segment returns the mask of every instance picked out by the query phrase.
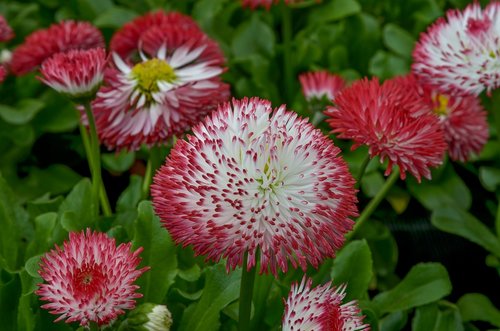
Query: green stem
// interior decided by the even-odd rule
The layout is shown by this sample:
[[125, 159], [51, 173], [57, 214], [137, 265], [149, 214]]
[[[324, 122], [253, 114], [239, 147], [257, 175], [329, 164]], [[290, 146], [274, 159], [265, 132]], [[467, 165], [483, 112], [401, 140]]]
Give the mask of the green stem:
[[247, 270], [248, 253], [245, 253], [242, 266], [242, 272], [240, 289], [239, 308], [239, 331], [246, 331], [250, 330], [250, 320], [252, 301], [253, 291], [253, 287], [255, 278], [256, 266], [252, 267], [250, 271]]
[[286, 103], [291, 103], [294, 79], [293, 75], [292, 56], [291, 46], [292, 42], [292, 24], [291, 11], [289, 7], [288, 7], [283, 0], [281, 4], [282, 18], [282, 28], [283, 52], [283, 69], [285, 85], [286, 90], [284, 95]]
[[159, 166], [160, 158], [160, 147], [152, 147], [150, 150], [150, 154], [147, 163], [146, 171], [144, 177], [142, 189], [142, 198], [146, 200], [149, 196], [150, 186], [152, 182], [152, 179], [156, 171]]
[[367, 221], [378, 206], [386, 196], [390, 189], [398, 179], [400, 173], [399, 168], [395, 168], [389, 177], [386, 181], [381, 189], [375, 197], [374, 196], [364, 209], [360, 216], [357, 220], [354, 226], [352, 231], [345, 236], [348, 240], [352, 238], [363, 224]]
[[370, 155], [367, 153], [361, 164], [358, 174], [355, 179], [356, 179], [355, 188], [359, 188], [360, 184], [361, 184], [361, 180], [371, 159], [370, 160]]
[[105, 216], [111, 216], [112, 212], [102, 180], [101, 172], [100, 153], [100, 145], [97, 133], [94, 117], [91, 108], [90, 102], [84, 102], [83, 105], [88, 119], [90, 136], [90, 145], [88, 157], [90, 161], [92, 177], [92, 189], [97, 205], [101, 204], [102, 209]]

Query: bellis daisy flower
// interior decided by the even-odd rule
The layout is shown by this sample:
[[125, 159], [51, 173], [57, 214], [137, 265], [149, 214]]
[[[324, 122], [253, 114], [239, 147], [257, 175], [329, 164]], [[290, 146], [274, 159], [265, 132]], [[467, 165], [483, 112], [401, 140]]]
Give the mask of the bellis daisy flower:
[[478, 1], [469, 5], [462, 11], [454, 9], [448, 11], [445, 18], [438, 19], [426, 32], [422, 34], [413, 54], [414, 60], [412, 67], [413, 71], [424, 84], [429, 84], [446, 93], [452, 91], [461, 93], [478, 95], [485, 89], [490, 92], [500, 86], [500, 2], [492, 1], [483, 11]]
[[135, 305], [135, 299], [142, 297], [141, 293], [136, 293], [138, 286], [132, 283], [149, 268], [136, 269], [140, 262], [139, 254], [143, 248], [138, 248], [135, 252], [131, 252], [131, 243], [115, 246], [115, 240], [102, 233], [93, 232], [88, 228], [86, 232], [70, 233], [69, 240], [64, 242], [62, 247], [57, 247], [41, 258], [39, 274], [47, 282], [39, 285], [39, 289], [35, 292], [42, 300], [50, 302], [41, 306], [45, 309], [50, 310], [50, 313], [60, 315], [54, 322], [64, 320], [68, 323], [77, 322], [82, 326], [88, 326], [91, 321], [101, 326], [107, 325], [116, 319], [118, 315], [124, 314], [124, 309], [133, 309]]
[[344, 243], [344, 235], [352, 229], [353, 221], [348, 217], [357, 215], [354, 181], [345, 163], [339, 155], [340, 151], [331, 141], [305, 119], [299, 118], [296, 113], [288, 111], [282, 106], [273, 110], [269, 101], [256, 98], [245, 98], [220, 105], [218, 109], [193, 128], [194, 135], [177, 142], [166, 161], [154, 178], [151, 189], [155, 210], [176, 242], [193, 246], [196, 254], [203, 254], [216, 261], [226, 257], [228, 271], [242, 264], [244, 255], [248, 252], [247, 270], [256, 265], [256, 254], [260, 255], [260, 273], [270, 271], [276, 276], [279, 268], [286, 273], [289, 260], [293, 267], [306, 268], [308, 263], [316, 267], [327, 257], [333, 257], [335, 253]]
[[335, 99], [336, 106], [328, 108], [325, 114], [330, 117], [327, 121], [330, 125], [334, 133], [338, 133], [338, 137], [344, 139], [352, 139], [354, 143], [352, 149], [366, 144], [369, 148], [369, 153], [372, 158], [379, 155], [381, 162], [388, 158], [387, 175], [391, 173], [393, 164], [399, 166], [401, 179], [405, 179], [407, 170], [420, 181], [422, 176], [430, 179], [431, 175], [429, 167], [434, 167], [442, 164], [446, 143], [437, 118], [427, 111], [428, 107], [414, 89], [406, 89], [404, 84], [400, 84], [393, 80], [389, 80], [380, 85], [377, 79], [368, 80], [364, 79], [354, 83], [340, 92]]
[[331, 102], [334, 98], [337, 93], [345, 86], [345, 82], [340, 76], [332, 74], [326, 71], [316, 71], [314, 72], [307, 72], [299, 75], [299, 80], [301, 84], [303, 94], [308, 102], [310, 102], [316, 99], [320, 100], [324, 98]]
[[215, 109], [217, 104], [229, 99], [229, 86], [221, 82], [220, 75], [225, 69], [223, 55], [217, 44], [206, 36], [197, 26], [184, 24], [184, 17], [179, 25], [174, 24], [151, 28], [141, 35], [140, 61], [124, 61], [117, 53], [113, 53], [114, 67], [106, 70], [104, 84], [98, 94], [93, 106], [98, 132], [102, 142], [111, 149], [137, 149], [143, 144], [151, 145], [164, 144], [169, 137], [182, 133], [187, 130], [209, 112]]
[[360, 316], [360, 311], [355, 300], [342, 305], [345, 294], [346, 286], [342, 285], [338, 287], [331, 287], [331, 282], [311, 289], [312, 280], [304, 277], [300, 284], [294, 283], [285, 304], [285, 312], [283, 317], [282, 326], [282, 331], [370, 331], [370, 326], [363, 323], [364, 316]]
[[106, 54], [104, 49], [100, 48], [86, 50], [72, 50], [62, 53], [58, 53], [43, 62], [40, 71], [42, 75], [39, 79], [57, 91], [73, 98], [93, 98], [97, 90], [103, 79], [104, 69], [106, 62]]
[[6, 20], [1, 14], [0, 16], [0, 42], [6, 42], [12, 39], [15, 35], [12, 29]]
[[48, 29], [38, 30], [29, 35], [26, 39], [13, 53], [11, 65], [12, 72], [17, 75], [22, 75], [37, 68], [45, 60], [55, 54], [61, 52], [65, 52], [74, 49], [81, 49], [104, 48], [105, 46], [103, 37], [100, 31], [88, 22], [78, 22], [70, 20], [51, 25]]

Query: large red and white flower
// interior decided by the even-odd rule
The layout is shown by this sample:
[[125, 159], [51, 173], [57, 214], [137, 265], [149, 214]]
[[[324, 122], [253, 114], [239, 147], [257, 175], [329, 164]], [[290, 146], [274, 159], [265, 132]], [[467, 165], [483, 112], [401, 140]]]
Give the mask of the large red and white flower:
[[443, 132], [440, 127], [438, 119], [429, 112], [427, 106], [414, 88], [409, 89], [395, 80], [389, 80], [380, 85], [377, 79], [368, 80], [364, 79], [354, 83], [340, 92], [335, 99], [336, 106], [328, 108], [325, 114], [331, 118], [327, 120], [334, 133], [338, 133], [338, 137], [344, 139], [351, 139], [355, 142], [351, 148], [355, 149], [361, 145], [368, 145], [371, 158], [379, 155], [381, 162], [388, 158], [387, 175], [391, 173], [393, 164], [399, 166], [401, 178], [405, 179], [407, 170], [420, 181], [422, 176], [430, 179], [431, 175], [429, 167], [436, 167], [442, 163], [446, 145]]
[[12, 39], [15, 35], [12, 29], [6, 20], [1, 14], [0, 16], [0, 42], [6, 42]]
[[341, 77], [337, 75], [331, 74], [327, 71], [317, 71], [313, 72], [307, 72], [299, 75], [299, 80], [301, 84], [303, 93], [307, 101], [311, 101], [315, 99], [322, 99], [326, 97], [331, 103], [334, 99], [335, 95], [345, 86], [345, 81]]
[[229, 98], [229, 86], [221, 81], [220, 75], [224, 70], [224, 58], [217, 44], [206, 36], [197, 26], [184, 24], [185, 16], [179, 25], [174, 24], [150, 28], [140, 36], [140, 50], [141, 59], [137, 61], [123, 60], [117, 53], [113, 53], [115, 67], [108, 69], [105, 74], [104, 85], [98, 93], [92, 108], [96, 117], [97, 128], [101, 141], [111, 149], [138, 149], [142, 144], [153, 145], [166, 143], [168, 138], [186, 131], [208, 113], [215, 109], [218, 103], [225, 101]]
[[125, 314], [124, 309], [134, 309], [136, 299], [143, 296], [135, 292], [139, 287], [133, 284], [136, 279], [149, 268], [136, 269], [141, 260], [139, 255], [143, 248], [138, 248], [135, 252], [131, 252], [131, 243], [116, 245], [115, 240], [102, 233], [93, 232], [88, 228], [86, 232], [74, 233], [69, 233], [69, 241], [65, 241], [62, 248], [57, 246], [41, 258], [39, 274], [47, 283], [39, 284], [39, 288], [35, 293], [40, 296], [41, 300], [49, 301], [41, 307], [50, 311], [50, 313], [60, 315], [54, 322], [64, 320], [68, 323], [77, 322], [82, 326], [87, 326], [92, 322], [102, 325], [107, 325], [116, 319], [118, 315]]
[[283, 317], [282, 326], [282, 331], [362, 331], [370, 331], [370, 326], [363, 323], [364, 316], [360, 316], [360, 311], [355, 300], [344, 304], [341, 303], [345, 296], [346, 285], [342, 285], [338, 287], [331, 287], [331, 282], [311, 289], [312, 280], [304, 277], [300, 284], [294, 283], [285, 304], [285, 312]]
[[151, 189], [155, 210], [176, 242], [193, 246], [196, 252], [216, 261], [226, 257], [228, 271], [242, 264], [244, 254], [248, 252], [247, 269], [256, 265], [256, 253], [260, 254], [260, 273], [271, 271], [276, 276], [279, 269], [286, 272], [289, 260], [293, 267], [305, 269], [308, 263], [316, 267], [327, 257], [333, 257], [344, 242], [344, 235], [352, 229], [353, 221], [348, 217], [357, 215], [354, 181], [345, 163], [339, 155], [340, 151], [330, 140], [308, 122], [282, 106], [273, 110], [269, 101], [256, 98], [244, 99], [223, 104], [202, 122], [193, 128], [194, 135], [177, 142], [166, 161], [154, 178]]
[[14, 74], [19, 75], [25, 74], [37, 68], [45, 60], [55, 54], [60, 52], [64, 52], [75, 49], [81, 49], [104, 48], [105, 46], [103, 37], [101, 33], [98, 29], [88, 22], [79, 22], [70, 20], [51, 25], [48, 29], [38, 30], [27, 36], [23, 44], [15, 49], [12, 56], [11, 69]]
[[71, 50], [67, 52], [55, 54], [43, 62], [40, 71], [42, 75], [39, 79], [57, 91], [75, 98], [88, 97], [92, 98], [95, 94], [103, 79], [106, 60], [106, 54], [104, 49], [100, 48], [85, 50]]
[[478, 95], [485, 89], [489, 92], [500, 86], [500, 2], [494, 0], [483, 10], [478, 2], [471, 3], [462, 11], [454, 9], [448, 11], [446, 17], [438, 19], [426, 32], [422, 34], [413, 54], [414, 60], [412, 67], [413, 71], [424, 84], [428, 84], [445, 93], [454, 92]]

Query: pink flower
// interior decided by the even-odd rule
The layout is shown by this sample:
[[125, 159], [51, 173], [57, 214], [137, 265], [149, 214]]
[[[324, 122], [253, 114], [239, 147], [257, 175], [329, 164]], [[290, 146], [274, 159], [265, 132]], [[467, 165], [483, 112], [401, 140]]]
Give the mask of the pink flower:
[[7, 75], [7, 70], [5, 66], [1, 64], [0, 65], [0, 83], [2, 83], [5, 79]]
[[112, 322], [119, 315], [124, 314], [124, 309], [133, 309], [135, 305], [135, 299], [143, 296], [139, 293], [134, 293], [139, 287], [133, 283], [140, 275], [149, 269], [148, 267], [136, 270], [140, 262], [139, 254], [143, 248], [138, 249], [134, 252], [130, 251], [131, 243], [115, 246], [115, 240], [102, 233], [93, 232], [89, 229], [85, 232], [69, 233], [69, 242], [65, 241], [62, 248], [57, 246], [41, 259], [39, 274], [47, 283], [39, 284], [39, 288], [35, 293], [49, 303], [42, 305], [42, 308], [49, 310], [51, 314], [61, 314], [55, 321], [56, 322], [66, 319], [66, 323], [77, 322], [82, 326], [87, 326], [91, 321], [101, 325], [106, 325]]
[[5, 42], [11, 40], [15, 35], [12, 29], [5, 19], [1, 14], [0, 16], [0, 42]]
[[354, 140], [353, 149], [366, 144], [369, 148], [369, 153], [372, 158], [379, 155], [381, 162], [388, 158], [387, 175], [391, 173], [393, 164], [399, 165], [402, 180], [406, 178], [406, 171], [410, 172], [419, 182], [422, 177], [431, 178], [429, 167], [441, 165], [446, 147], [443, 133], [439, 125], [438, 119], [427, 111], [427, 106], [413, 88], [409, 89], [404, 85], [393, 80], [389, 80], [380, 85], [377, 79], [368, 80], [363, 79], [342, 90], [335, 99], [336, 107], [329, 107], [325, 113], [332, 118], [326, 120], [339, 138]]
[[337, 93], [345, 86], [345, 82], [340, 76], [332, 74], [326, 71], [317, 71], [315, 72], [309, 72], [299, 75], [299, 79], [301, 84], [303, 93], [307, 101], [311, 101], [314, 99], [321, 99], [325, 97], [331, 102], [334, 98]]
[[333, 257], [344, 242], [344, 235], [352, 229], [353, 221], [348, 217], [357, 215], [354, 181], [345, 163], [338, 155], [340, 151], [330, 140], [304, 119], [299, 118], [296, 113], [288, 111], [282, 106], [273, 110], [269, 101], [253, 98], [245, 98], [220, 105], [218, 109], [193, 128], [194, 135], [177, 142], [166, 161], [154, 178], [151, 189], [155, 210], [176, 242], [193, 246], [196, 253], [216, 261], [226, 257], [228, 271], [242, 264], [244, 254], [248, 252], [247, 268], [255, 267], [257, 251], [260, 255], [260, 273], [270, 271], [276, 276], [279, 268], [286, 273], [289, 260], [294, 268], [300, 267], [305, 270], [308, 263], [316, 267], [327, 257]]
[[100, 31], [88, 22], [64, 21], [60, 23], [51, 25], [48, 29], [38, 30], [34, 32], [26, 38], [25, 42], [16, 49], [13, 53], [11, 65], [12, 72], [17, 75], [22, 75], [37, 68], [42, 62], [56, 53], [63, 52], [74, 49], [81, 49], [104, 48], [105, 46], [103, 37]]
[[455, 10], [449, 10], [445, 19], [440, 17], [421, 37], [415, 48], [413, 55], [414, 59], [413, 70], [423, 84], [431, 85], [440, 91], [445, 93], [454, 92], [478, 95], [486, 88], [488, 92], [500, 86], [500, 2], [492, 1], [483, 11], [478, 2], [470, 3], [463, 11]]
[[[117, 53], [113, 53], [115, 67], [109, 69], [105, 74], [104, 85], [99, 92], [93, 106], [93, 110], [96, 117], [97, 129], [102, 142], [111, 149], [138, 149], [143, 144], [151, 145], [164, 144], [171, 136], [183, 133], [208, 113], [215, 109], [218, 103], [229, 99], [229, 86], [221, 82], [220, 75], [225, 70], [223, 55], [217, 44], [206, 36], [194, 23], [185, 25], [187, 18], [174, 13], [170, 18], [171, 24], [160, 27], [156, 26], [151, 27], [140, 36], [140, 49], [141, 59], [136, 61], [123, 60]], [[180, 17], [178, 26], [175, 17]]]
[[68, 95], [74, 98], [88, 97], [92, 99], [103, 79], [103, 73], [106, 62], [106, 54], [104, 49], [100, 48], [86, 50], [73, 50], [63, 53], [57, 53], [43, 62], [40, 71], [42, 75], [41, 80], [48, 85], [57, 91]]
[[360, 311], [355, 300], [344, 304], [341, 303], [345, 296], [346, 285], [344, 284], [338, 287], [331, 287], [331, 282], [311, 289], [312, 280], [304, 277], [299, 286], [297, 283], [293, 284], [287, 300], [285, 303], [285, 312], [283, 318], [282, 331], [308, 331], [312, 330], [321, 331], [370, 331], [370, 326], [362, 323], [364, 316], [360, 316]]

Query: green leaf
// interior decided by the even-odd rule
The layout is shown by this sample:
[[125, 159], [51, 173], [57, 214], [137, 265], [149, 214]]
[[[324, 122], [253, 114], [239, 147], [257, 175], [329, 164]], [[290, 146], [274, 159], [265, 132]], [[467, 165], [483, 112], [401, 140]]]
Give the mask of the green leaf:
[[374, 197], [380, 190], [383, 186], [385, 182], [384, 178], [380, 172], [376, 171], [371, 171], [373, 172], [366, 173], [361, 179], [361, 186], [363, 193], [364, 193], [369, 197]]
[[451, 284], [446, 270], [440, 263], [422, 263], [414, 266], [400, 283], [392, 289], [388, 291], [379, 294], [373, 299], [373, 303], [381, 313], [394, 312], [400, 310], [408, 309], [430, 303], [440, 299], [451, 292]]
[[131, 167], [135, 160], [135, 152], [128, 152], [124, 150], [118, 154], [116, 153], [102, 154], [102, 159], [103, 167], [111, 172], [120, 173], [127, 171]]
[[395, 55], [380, 50], [370, 59], [369, 66], [369, 72], [370, 74], [378, 77], [383, 80], [408, 73], [410, 69], [410, 61]]
[[32, 99], [25, 99], [18, 102], [17, 106], [13, 107], [5, 105], [0, 105], [0, 117], [8, 123], [16, 125], [20, 125], [25, 124], [32, 120], [34, 117], [45, 105], [44, 103], [38, 100]]
[[133, 174], [130, 178], [129, 186], [125, 189], [119, 197], [117, 201], [117, 208], [116, 206], [118, 212], [122, 212], [130, 210], [137, 210], [137, 205], [141, 199], [142, 193], [141, 189], [142, 181], [142, 177], [134, 175]]
[[138, 279], [137, 284], [141, 287], [141, 291], [144, 295], [143, 300], [146, 302], [154, 302], [159, 303], [163, 302], [169, 288], [173, 283], [178, 271], [177, 268], [177, 259], [175, 246], [167, 230], [161, 224], [159, 218], [155, 215], [150, 201], [142, 201], [138, 207], [138, 216], [135, 226], [135, 233], [133, 241], [133, 245], [134, 249], [141, 247], [143, 248], [141, 266], [148, 266], [152, 268]]
[[459, 308], [462, 317], [464, 321], [482, 321], [490, 323], [496, 327], [500, 327], [500, 312], [492, 303], [489, 298], [482, 294], [478, 293], [470, 293], [463, 296], [458, 300], [457, 304]]
[[398, 331], [403, 330], [404, 326], [407, 324], [408, 318], [408, 313], [404, 311], [397, 311], [387, 315], [379, 321], [380, 325], [379, 326], [381, 331]]
[[2, 330], [8, 331], [11, 330], [13, 331], [18, 330], [17, 325], [17, 310], [20, 294], [21, 296], [21, 283], [18, 275], [6, 273], [5, 271], [0, 269], [0, 279], [3, 281], [0, 281], [0, 306], [1, 316]]
[[69, 232], [74, 231], [78, 231], [92, 226], [97, 220], [97, 207], [95, 204], [95, 200], [92, 195], [92, 190], [90, 180], [86, 178], [84, 178], [75, 186], [61, 205], [59, 211], [61, 218], [61, 223], [64, 229]]
[[324, 4], [325, 5], [318, 6], [312, 10], [309, 16], [309, 20], [312, 24], [317, 23], [321, 23], [339, 20], [358, 13], [361, 12], [361, 7], [357, 1], [353, 0], [333, 0]]
[[488, 191], [495, 192], [495, 191], [500, 184], [500, 169], [491, 167], [490, 167], [483, 166], [479, 168], [479, 178], [484, 188], [488, 190]]
[[258, 13], [254, 13], [251, 18], [240, 25], [237, 29], [233, 38], [231, 48], [235, 57], [245, 57], [250, 54], [257, 53], [264, 55], [268, 57], [272, 56], [274, 52], [275, 39], [273, 30], [269, 26], [269, 25], [260, 20], [260, 16]]
[[50, 194], [47, 193], [42, 196], [34, 200], [27, 202], [27, 210], [31, 218], [35, 218], [39, 215], [50, 212], [57, 212], [61, 204], [64, 199], [61, 195], [54, 198], [50, 198]]
[[42, 255], [37, 255], [30, 258], [26, 261], [25, 268], [26, 271], [31, 277], [36, 278], [40, 278], [40, 276], [38, 272], [39, 268], [40, 268], [39, 265]]
[[42, 96], [42, 100], [46, 105], [43, 110], [37, 114], [32, 123], [39, 132], [66, 132], [72, 130], [78, 126], [79, 121], [79, 117], [74, 105], [68, 99], [56, 92], [50, 89], [48, 89]]
[[384, 26], [383, 33], [383, 41], [387, 48], [395, 53], [400, 56], [410, 59], [411, 57], [415, 42], [413, 36], [405, 30], [393, 23], [389, 23]]
[[464, 331], [460, 314], [457, 308], [453, 305], [447, 304], [442, 306], [434, 303], [434, 304], [425, 305], [417, 308], [412, 323], [412, 331]]
[[48, 213], [42, 214], [36, 217], [34, 221], [35, 225], [35, 234], [34, 239], [28, 244], [27, 253], [27, 257], [47, 251], [53, 244], [53, 239], [52, 234], [57, 223], [58, 214], [54, 212], [50, 212]]
[[112, 28], [117, 29], [121, 27], [126, 23], [134, 19], [138, 15], [136, 12], [129, 9], [117, 6], [114, 6], [104, 11], [100, 12], [94, 21], [94, 25], [100, 28]]
[[179, 329], [181, 331], [214, 331], [219, 330], [220, 326], [219, 316], [221, 311], [228, 305], [239, 297], [239, 288], [241, 276], [241, 270], [234, 271], [228, 274], [227, 273], [224, 266], [219, 264], [215, 266], [206, 268], [206, 280], [202, 296], [199, 302], [188, 307], [183, 315]]
[[372, 258], [369, 246], [364, 239], [350, 242], [339, 251], [337, 256], [334, 260], [331, 276], [335, 284], [339, 285], [346, 282], [348, 286], [346, 293], [346, 300], [349, 301], [354, 299], [358, 299], [366, 295], [370, 281], [373, 275], [372, 268]]
[[482, 223], [471, 214], [454, 206], [442, 205], [441, 208], [435, 210], [432, 214], [431, 221], [434, 226], [441, 230], [457, 235], [461, 236], [481, 246], [498, 257], [500, 257], [500, 240]]
[[386, 277], [394, 272], [398, 259], [398, 249], [397, 244], [390, 230], [383, 223], [373, 220], [371, 220], [361, 229], [360, 236], [366, 239], [370, 247], [374, 270], [379, 276]]

